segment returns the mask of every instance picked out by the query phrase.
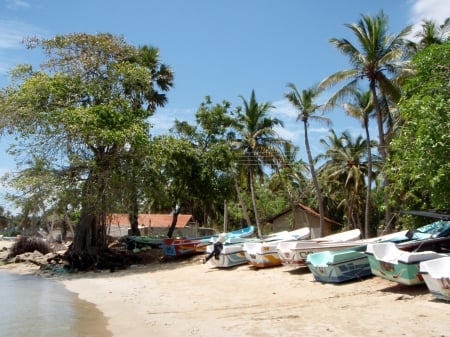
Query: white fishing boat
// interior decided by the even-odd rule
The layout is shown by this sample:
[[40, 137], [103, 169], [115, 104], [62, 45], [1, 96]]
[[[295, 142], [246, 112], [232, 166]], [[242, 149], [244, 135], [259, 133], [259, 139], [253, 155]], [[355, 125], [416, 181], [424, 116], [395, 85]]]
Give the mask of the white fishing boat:
[[[211, 266], [219, 268], [228, 268], [240, 265], [247, 264], [247, 261], [243, 247], [244, 243], [248, 242], [257, 241], [261, 241], [256, 238], [229, 238], [223, 243], [223, 247], [220, 252], [220, 253], [210, 258], [208, 262]], [[206, 247], [206, 252], [208, 255], [212, 253], [215, 245], [211, 244]]]
[[421, 276], [422, 276], [431, 294], [437, 299], [445, 300], [450, 302], [450, 256], [435, 259], [421, 262], [419, 266]]
[[310, 237], [310, 230], [307, 226], [293, 231], [284, 232], [274, 235], [259, 242], [248, 242], [244, 243], [243, 248], [247, 261], [251, 266], [259, 268], [271, 267], [281, 265], [281, 261], [278, 252], [277, 247], [280, 242], [289, 241], [294, 241], [306, 239]]
[[308, 255], [315, 252], [330, 250], [338, 250], [357, 246], [362, 244], [360, 239], [361, 233], [359, 229], [354, 229], [315, 239], [308, 240], [286, 241], [278, 243], [277, 248], [279, 257], [283, 265], [297, 267], [306, 266], [306, 260]]
[[367, 246], [366, 254], [367, 254], [372, 273], [373, 274], [391, 281], [406, 285], [413, 285], [425, 283], [419, 269], [421, 262], [448, 256], [450, 252], [450, 237], [445, 237], [441, 238], [434, 238], [400, 244], [396, 244], [392, 242], [369, 244]]
[[354, 279], [360, 279], [372, 274], [367, 255], [365, 253], [368, 243], [383, 242], [403, 242], [411, 239], [407, 236], [408, 230], [397, 232], [373, 238], [362, 240], [360, 245], [341, 250], [329, 251], [320, 251], [307, 255], [306, 263], [311, 272], [313, 273], [315, 280], [326, 283], [336, 283], [345, 282]]

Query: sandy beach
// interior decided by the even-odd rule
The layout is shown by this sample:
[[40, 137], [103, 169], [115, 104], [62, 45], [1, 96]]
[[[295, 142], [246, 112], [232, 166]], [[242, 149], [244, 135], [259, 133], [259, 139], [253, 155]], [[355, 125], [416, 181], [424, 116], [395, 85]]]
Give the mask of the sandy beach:
[[375, 276], [339, 285], [317, 283], [307, 268], [291, 269], [283, 266], [256, 270], [247, 265], [226, 269], [218, 269], [200, 263], [201, 256], [195, 256], [187, 259], [133, 266], [125, 270], [112, 273], [107, 271], [72, 274], [43, 274], [36, 266], [25, 263], [9, 264], [0, 267], [11, 271], [39, 273], [62, 282], [67, 289], [78, 294], [80, 298], [96, 305], [108, 320], [108, 329], [116, 337], [165, 336], [232, 337], [243, 336], [378, 336], [382, 335], [397, 336], [450, 336], [450, 303], [434, 300], [425, 285], [410, 287], [399, 285]]

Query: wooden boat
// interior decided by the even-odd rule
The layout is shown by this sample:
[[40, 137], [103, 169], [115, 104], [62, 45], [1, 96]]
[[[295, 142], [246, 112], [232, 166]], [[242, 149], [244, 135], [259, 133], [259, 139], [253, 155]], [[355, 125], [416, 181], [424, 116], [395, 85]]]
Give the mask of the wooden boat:
[[420, 263], [426, 261], [446, 256], [450, 256], [450, 237], [445, 237], [441, 238], [435, 238], [397, 244], [390, 242], [368, 244], [366, 251], [371, 269], [372, 274], [389, 280], [395, 282], [406, 285], [415, 285], [424, 283], [423, 277], [420, 273]]
[[446, 256], [448, 257], [444, 257], [421, 262], [419, 266], [420, 273], [430, 292], [435, 298], [443, 300], [450, 301], [450, 257]]
[[[169, 256], [173, 256], [190, 255], [200, 253], [205, 253], [208, 246], [212, 246], [212, 243], [218, 238], [218, 234], [210, 236], [199, 237], [193, 238], [163, 238], [161, 246], [165, 255]], [[255, 230], [254, 226], [248, 226], [248, 227], [225, 233], [227, 239], [238, 238], [244, 238], [253, 235]]]
[[361, 234], [359, 229], [355, 229], [311, 240], [287, 241], [278, 243], [277, 247], [280, 260], [283, 265], [297, 267], [306, 266], [306, 259], [309, 254], [320, 251], [333, 250], [338, 250], [357, 246], [362, 244], [359, 240]]
[[307, 226], [296, 230], [284, 232], [266, 238], [259, 242], [248, 242], [244, 243], [243, 247], [247, 261], [251, 266], [259, 268], [271, 267], [281, 265], [281, 260], [279, 256], [277, 247], [280, 242], [287, 241], [295, 241], [309, 238], [310, 234], [310, 230]]

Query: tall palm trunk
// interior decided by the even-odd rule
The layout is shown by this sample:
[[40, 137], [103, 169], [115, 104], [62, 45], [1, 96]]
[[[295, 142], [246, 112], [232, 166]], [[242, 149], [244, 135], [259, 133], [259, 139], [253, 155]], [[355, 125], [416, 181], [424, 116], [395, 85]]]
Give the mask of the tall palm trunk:
[[305, 145], [307, 153], [309, 165], [313, 182], [315, 189], [318, 202], [319, 213], [320, 217], [320, 222], [319, 235], [320, 237], [324, 235], [324, 214], [323, 199], [315, 170], [314, 165], [313, 159], [311, 153], [308, 137], [307, 126], [307, 119], [303, 118], [305, 137]]
[[255, 220], [257, 228], [257, 233], [259, 238], [262, 238], [262, 231], [260, 223], [258, 209], [257, 211], [256, 198], [254, 188], [254, 182], [253, 171], [251, 167], [251, 162], [249, 165], [249, 182], [251, 194], [252, 203], [254, 212]]
[[371, 142], [369, 129], [367, 116], [364, 119], [364, 126], [366, 135], [367, 149], [368, 166], [367, 181], [367, 185], [365, 205], [364, 229], [364, 237], [369, 239], [369, 223], [370, 219], [371, 197], [372, 173], [372, 165]]
[[[370, 90], [372, 94], [373, 101], [376, 113], [378, 130], [379, 138], [379, 146], [378, 146], [383, 166], [385, 165], [387, 157], [387, 153], [386, 149], [384, 133], [383, 122], [383, 115], [377, 96], [375, 80], [370, 80]], [[389, 204], [389, 184], [388, 179], [386, 174], [384, 172], [383, 177], [384, 200], [385, 202], [385, 222], [386, 230], [390, 224], [390, 220], [391, 216]]]

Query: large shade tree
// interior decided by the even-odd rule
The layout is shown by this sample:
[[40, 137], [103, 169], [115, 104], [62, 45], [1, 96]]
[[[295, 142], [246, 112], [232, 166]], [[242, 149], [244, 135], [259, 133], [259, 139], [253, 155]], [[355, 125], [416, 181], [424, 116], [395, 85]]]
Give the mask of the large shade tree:
[[[335, 73], [327, 77], [318, 85], [322, 88], [327, 88], [338, 83], [346, 83], [334, 95], [333, 100], [338, 101], [344, 97], [352, 90], [356, 89], [361, 80], [367, 80], [375, 111], [378, 130], [378, 149], [383, 165], [387, 159], [387, 145], [385, 139], [384, 119], [387, 114], [387, 104], [383, 105], [383, 101], [398, 102], [401, 95], [400, 88], [397, 84], [400, 74], [408, 69], [407, 64], [405, 44], [407, 35], [411, 30], [410, 26], [406, 27], [397, 34], [388, 33], [388, 17], [381, 12], [375, 16], [363, 15], [357, 23], [346, 24], [356, 39], [354, 43], [347, 39], [330, 38], [330, 42], [341, 52], [348, 57], [352, 67]], [[388, 204], [389, 196], [387, 175], [384, 179], [385, 199], [385, 221], [387, 226], [391, 220], [390, 209]]]
[[16, 135], [20, 141], [15, 150], [24, 155], [31, 153], [62, 178], [67, 186], [78, 186], [81, 191], [81, 202], [80, 217], [73, 242], [66, 254], [73, 268], [81, 269], [99, 266], [101, 253], [106, 251], [106, 216], [117, 193], [112, 187], [111, 179], [119, 165], [132, 150], [147, 142], [149, 134], [148, 117], [152, 115], [157, 107], [165, 104], [165, 92], [172, 86], [173, 76], [171, 69], [159, 61], [157, 50], [151, 47], [135, 47], [127, 43], [122, 37], [104, 33], [92, 35], [81, 33], [73, 33], [48, 39], [31, 38], [26, 45], [30, 48], [41, 48], [48, 59], [36, 70], [29, 66], [20, 66], [14, 71], [16, 83], [2, 91], [2, 115], [5, 128]]

